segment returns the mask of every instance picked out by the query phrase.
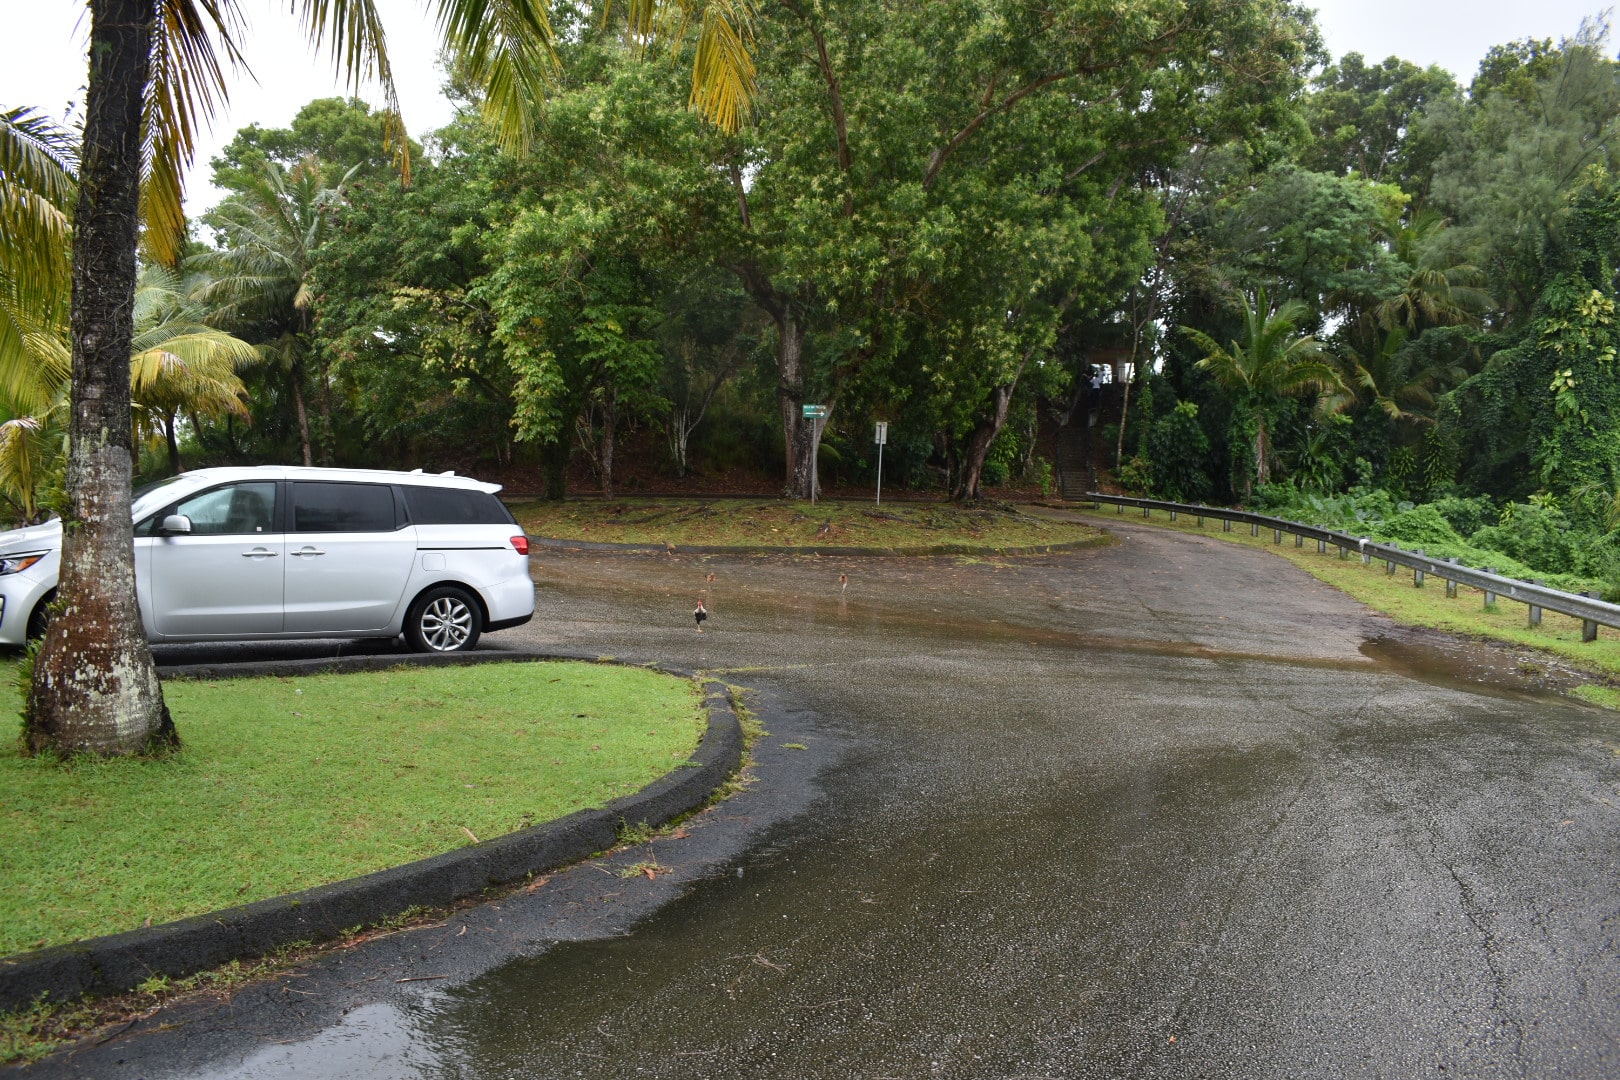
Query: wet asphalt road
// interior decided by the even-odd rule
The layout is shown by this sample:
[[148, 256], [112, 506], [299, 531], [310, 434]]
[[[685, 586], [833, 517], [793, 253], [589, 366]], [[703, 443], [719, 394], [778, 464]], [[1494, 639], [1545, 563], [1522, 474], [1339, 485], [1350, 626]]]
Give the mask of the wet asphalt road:
[[[656, 557], [547, 552], [535, 561], [544, 618], [488, 644], [670, 662], [743, 685], [768, 729], [750, 790], [645, 851], [561, 874], [541, 888], [348, 951], [226, 1001], [200, 1000], [31, 1071], [41, 1076], [394, 1077], [1523, 1077], [1605, 1078], [1620, 1075], [1620, 718], [1555, 699], [1459, 681], [1450, 673], [1476, 667], [1469, 650], [1408, 635], [1262, 551], [1120, 523], [1120, 545], [1058, 556], [973, 560]], [[711, 620], [698, 636], [688, 614], [712, 570]], [[670, 871], [654, 881], [610, 872], [651, 856]], [[190, 650], [165, 650], [164, 662], [198, 659]]]

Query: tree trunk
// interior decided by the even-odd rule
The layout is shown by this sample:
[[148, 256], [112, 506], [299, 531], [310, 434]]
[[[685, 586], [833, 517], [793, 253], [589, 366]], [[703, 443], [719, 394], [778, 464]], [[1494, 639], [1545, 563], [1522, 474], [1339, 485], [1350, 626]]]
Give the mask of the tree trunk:
[[1010, 382], [996, 386], [992, 392], [992, 410], [990, 415], [980, 421], [969, 437], [965, 461], [955, 496], [959, 501], [983, 499], [982, 477], [989, 450], [1005, 423], [1012, 395], [1017, 385], [1016, 378]]
[[614, 498], [613, 475], [616, 430], [617, 394], [610, 390], [606, 397], [604, 408], [603, 431], [599, 456], [601, 488], [604, 499], [610, 501]]
[[1123, 463], [1123, 452], [1128, 414], [1130, 394], [1130, 388], [1133, 380], [1126, 380], [1123, 389], [1123, 401], [1116, 450], [1116, 462], [1115, 466], [1116, 478]]
[[181, 471], [181, 458], [178, 450], [176, 430], [177, 418], [175, 414], [169, 413], [164, 418], [164, 430], [171, 475], [178, 475]]
[[566, 470], [570, 455], [570, 442], [567, 438], [561, 436], [544, 445], [542, 449], [545, 483], [545, 499], [553, 501], [562, 501], [566, 495]]
[[333, 429], [331, 416], [330, 365], [323, 355], [320, 364], [321, 387], [320, 410], [322, 421], [322, 464], [330, 467], [332, 460]]
[[779, 398], [784, 427], [787, 486], [787, 495], [803, 499], [810, 498], [810, 465], [814, 439], [813, 424], [804, 423], [802, 407], [805, 402], [802, 354], [805, 331], [790, 305], [784, 305], [781, 315], [777, 320], [779, 335], [778, 358], [779, 380]]
[[157, 16], [155, 0], [91, 0], [91, 61], [73, 255], [71, 411], [59, 611], [51, 621], [35, 669], [24, 721], [25, 744], [31, 753], [118, 755], [148, 752], [179, 745], [142, 629], [135, 589], [131, 515], [131, 415], [129, 371], [141, 170], [142, 114]]
[[1267, 484], [1270, 479], [1270, 472], [1269, 463], [1270, 449], [1265, 419], [1262, 415], [1258, 420], [1255, 441], [1256, 466], [1255, 471], [1257, 482], [1261, 485]]
[[687, 471], [687, 460], [689, 439], [694, 425], [690, 416], [689, 404], [683, 404], [673, 406], [667, 431], [672, 460], [677, 478], [684, 478]]
[[306, 406], [302, 388], [303, 376], [302, 365], [296, 365], [290, 372], [289, 377], [293, 394], [300, 439], [303, 465], [307, 467], [313, 465], [312, 447]]

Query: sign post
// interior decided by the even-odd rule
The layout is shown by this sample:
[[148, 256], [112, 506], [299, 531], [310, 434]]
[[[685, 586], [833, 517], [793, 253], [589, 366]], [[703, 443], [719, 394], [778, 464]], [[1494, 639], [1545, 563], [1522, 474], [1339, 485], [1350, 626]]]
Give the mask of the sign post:
[[881, 505], [881, 481], [883, 448], [886, 443], [888, 422], [877, 422], [875, 429], [875, 442], [878, 449], [876, 496], [875, 505]]
[[818, 449], [824, 423], [830, 409], [824, 405], [806, 404], [802, 406], [804, 418], [812, 421], [815, 426], [813, 436], [811, 450], [811, 503], [815, 504], [819, 485], [818, 476]]

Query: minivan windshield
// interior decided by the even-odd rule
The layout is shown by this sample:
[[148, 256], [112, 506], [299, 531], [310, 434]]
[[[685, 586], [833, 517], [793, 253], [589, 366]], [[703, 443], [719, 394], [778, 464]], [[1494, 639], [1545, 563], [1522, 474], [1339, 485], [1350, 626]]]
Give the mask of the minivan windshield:
[[136, 520], [161, 507], [182, 489], [188, 478], [184, 473], [145, 487], [134, 493], [132, 500], [132, 515]]

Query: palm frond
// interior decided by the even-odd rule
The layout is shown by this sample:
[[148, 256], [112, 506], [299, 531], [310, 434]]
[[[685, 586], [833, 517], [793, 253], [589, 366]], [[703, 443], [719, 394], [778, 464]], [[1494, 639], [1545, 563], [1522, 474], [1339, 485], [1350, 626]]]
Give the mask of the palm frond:
[[509, 150], [524, 151], [529, 146], [533, 124], [546, 93], [559, 72], [555, 37], [544, 5], [533, 0], [437, 0], [439, 30], [447, 47], [457, 56], [469, 76], [486, 91], [482, 107], [501, 144]]
[[330, 43], [335, 71], [347, 76], [351, 91], [358, 92], [367, 81], [374, 78], [384, 93], [384, 107], [381, 111], [385, 148], [391, 150], [404, 182], [409, 185], [411, 174], [408, 135], [404, 125], [391, 64], [387, 54], [385, 31], [374, 0], [300, 0], [294, 5], [306, 35], [317, 50]]
[[0, 410], [10, 414], [0, 425], [0, 491], [22, 511], [25, 521], [36, 521], [42, 516], [39, 501], [39, 490], [53, 471], [59, 470], [64, 459], [64, 432], [62, 424], [65, 414], [65, 404], [42, 414], [14, 412], [0, 404]]
[[185, 241], [183, 172], [193, 158], [198, 132], [227, 98], [225, 67], [246, 68], [237, 42], [244, 28], [235, 0], [159, 0], [159, 31], [154, 37], [152, 76], [144, 105], [143, 146], [146, 167], [142, 185], [143, 248], [149, 259], [171, 266], [179, 260]]
[[221, 332], [203, 328], [169, 337], [163, 344], [134, 355], [131, 360], [131, 396], [138, 406], [172, 413], [181, 409], [201, 416], [220, 417], [228, 413], [246, 417], [246, 389], [235, 369], [257, 361], [258, 354], [252, 347]]
[[65, 325], [69, 298], [72, 205], [76, 196], [75, 169], [71, 134], [29, 108], [0, 112], [0, 379], [28, 360], [22, 344], [27, 335]]
[[[752, 58], [756, 9], [755, 0], [626, 0], [626, 36], [639, 54], [660, 43], [673, 53], [678, 53], [694, 25], [698, 28], [689, 106], [729, 134], [737, 132], [746, 121], [757, 93], [757, 72]], [[604, 7], [604, 18], [611, 9], [610, 5]]]
[[739, 4], [712, 3], [705, 4], [694, 62], [690, 105], [729, 135], [742, 128], [755, 93], [756, 70], [752, 58], [752, 26], [746, 10]]

